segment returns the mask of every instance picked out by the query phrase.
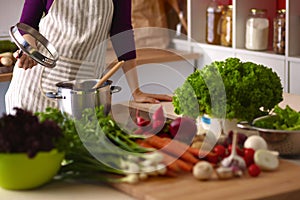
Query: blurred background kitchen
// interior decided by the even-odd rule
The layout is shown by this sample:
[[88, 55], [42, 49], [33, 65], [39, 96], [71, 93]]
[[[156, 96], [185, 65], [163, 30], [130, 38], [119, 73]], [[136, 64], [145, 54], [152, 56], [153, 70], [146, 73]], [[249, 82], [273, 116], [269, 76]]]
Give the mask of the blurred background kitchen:
[[[298, 79], [300, 72], [300, 0], [292, 0], [196, 0], [133, 0], [133, 28], [150, 27], [164, 28], [171, 31], [147, 31], [135, 31], [137, 48], [142, 50], [145, 40], [152, 47], [169, 51], [179, 52], [180, 59], [167, 55], [158, 55], [162, 52], [151, 52], [138, 54], [139, 67], [138, 71], [142, 88], [150, 92], [172, 93], [175, 88], [181, 85], [187, 76], [196, 68], [200, 68], [214, 60], [223, 60], [229, 57], [237, 57], [244, 61], [250, 61], [265, 65], [273, 69], [279, 76], [285, 92], [300, 94], [300, 85]], [[1, 4], [0, 11], [0, 40], [10, 39], [8, 35], [9, 28], [17, 23], [19, 19], [24, 0], [0, 0]], [[115, 84], [122, 86], [122, 92], [113, 95], [114, 102], [130, 99], [129, 89], [121, 71], [118, 71], [112, 78]], [[5, 72], [4, 67], [0, 67], [0, 109], [0, 113], [5, 112], [4, 96], [8, 87], [11, 74]], [[114, 54], [108, 49], [108, 63], [115, 59]]]

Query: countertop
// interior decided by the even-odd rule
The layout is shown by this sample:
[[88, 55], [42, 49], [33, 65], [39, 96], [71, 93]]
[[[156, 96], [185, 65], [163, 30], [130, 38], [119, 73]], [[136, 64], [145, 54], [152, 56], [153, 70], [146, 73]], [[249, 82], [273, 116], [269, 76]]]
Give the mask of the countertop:
[[[77, 200], [87, 199], [90, 200], [96, 199], [99, 200], [105, 199], [124, 200], [129, 200], [136, 199], [107, 185], [101, 184], [96, 184], [75, 182], [52, 182], [44, 186], [34, 190], [22, 191], [13, 191], [2, 189], [0, 187], [0, 199], [7, 200], [41, 200], [39, 199], [48, 200], [70, 200], [68, 199]], [[279, 105], [283, 106], [288, 105], [297, 110], [300, 110], [300, 96], [284, 93], [284, 101]], [[138, 108], [141, 110], [149, 111], [153, 106], [157, 106], [157, 104], [151, 104], [132, 103], [128, 104], [124, 104], [134, 108]], [[172, 105], [170, 102], [163, 102], [164, 109], [168, 116], [176, 117], [173, 112]], [[299, 183], [298, 190], [292, 189], [289, 193], [285, 193], [284, 196], [295, 195], [295, 191], [300, 191], [300, 181]], [[297, 169], [297, 165], [299, 164], [299, 160], [291, 160], [294, 170]], [[295, 180], [284, 183], [287, 185], [291, 182], [296, 182], [299, 180]], [[288, 160], [288, 164], [284, 159], [285, 165], [290, 165]], [[138, 185], [137, 187], [143, 187]], [[265, 187], [271, 187], [270, 185]], [[259, 177], [256, 179], [259, 180]]]
[[129, 196], [113, 188], [106, 185], [99, 185], [84, 183], [67, 183], [55, 182], [33, 190], [19, 191], [7, 190], [0, 188], [0, 199], [3, 200], [134, 200], [135, 198]]

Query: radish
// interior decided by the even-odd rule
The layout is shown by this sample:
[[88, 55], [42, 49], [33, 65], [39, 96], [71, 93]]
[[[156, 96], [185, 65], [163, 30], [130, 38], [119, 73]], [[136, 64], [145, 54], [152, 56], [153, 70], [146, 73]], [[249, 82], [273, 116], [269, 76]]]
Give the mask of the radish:
[[151, 123], [150, 122], [150, 121], [145, 119], [141, 117], [137, 117], [137, 120], [136, 121], [138, 126], [146, 126]]
[[165, 121], [165, 118], [163, 108], [161, 105], [158, 109], [156, 109], [152, 116], [152, 120], [155, 121]]
[[150, 121], [145, 119], [139, 115], [139, 110], [136, 110], [136, 124], [141, 127], [142, 126], [147, 126], [150, 122]]
[[165, 122], [163, 121], [153, 121], [152, 124], [152, 129], [153, 133], [157, 133], [163, 129], [165, 124]]

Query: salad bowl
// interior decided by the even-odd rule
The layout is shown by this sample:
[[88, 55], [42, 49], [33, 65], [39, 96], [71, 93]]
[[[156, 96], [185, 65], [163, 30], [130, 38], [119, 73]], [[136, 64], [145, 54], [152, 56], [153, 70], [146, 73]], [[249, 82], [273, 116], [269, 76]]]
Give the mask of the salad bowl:
[[50, 181], [57, 173], [60, 168], [62, 161], [64, 157], [64, 153], [59, 152], [55, 149], [48, 152], [38, 152], [33, 158], [29, 158], [26, 153], [0, 153], [0, 186], [5, 189], [14, 190], [18, 190], [33, 189], [43, 185]]

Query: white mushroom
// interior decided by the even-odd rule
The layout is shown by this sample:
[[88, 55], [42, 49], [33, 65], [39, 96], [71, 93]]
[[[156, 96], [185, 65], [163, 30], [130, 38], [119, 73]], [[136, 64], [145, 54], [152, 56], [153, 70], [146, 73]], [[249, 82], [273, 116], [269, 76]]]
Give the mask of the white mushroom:
[[195, 166], [194, 164], [193, 171], [193, 175], [196, 179], [201, 180], [206, 180], [210, 179], [213, 173], [213, 168], [211, 164], [209, 162], [205, 161], [202, 161], [198, 162]]

